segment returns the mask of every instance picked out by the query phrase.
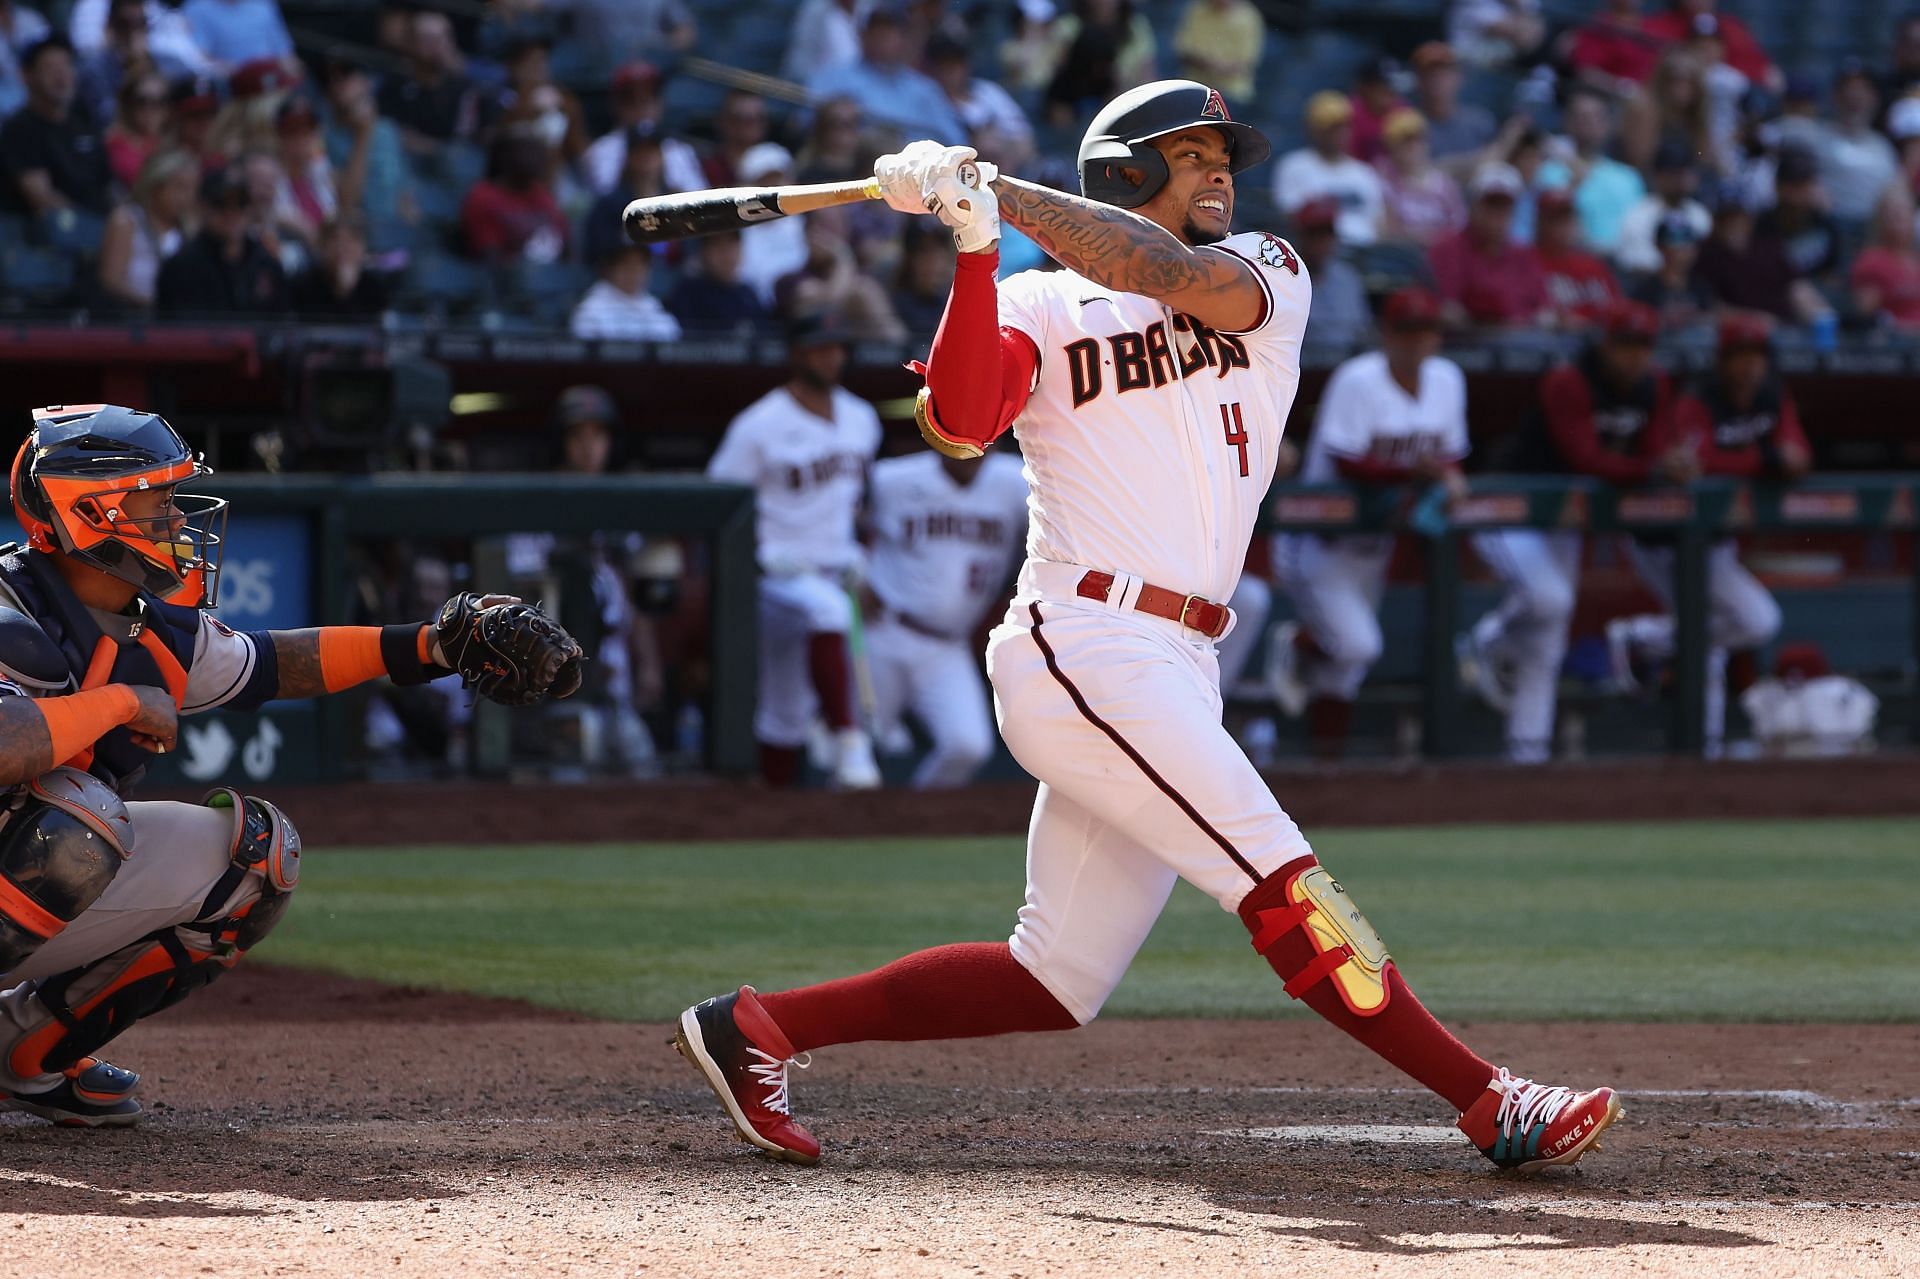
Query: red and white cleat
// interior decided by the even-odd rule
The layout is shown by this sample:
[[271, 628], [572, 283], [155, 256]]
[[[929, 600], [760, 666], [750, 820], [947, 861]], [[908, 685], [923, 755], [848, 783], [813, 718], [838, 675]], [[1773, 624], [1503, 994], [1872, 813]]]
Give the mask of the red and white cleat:
[[1500, 1168], [1524, 1171], [1550, 1166], [1572, 1164], [1594, 1146], [1600, 1134], [1619, 1118], [1624, 1110], [1614, 1090], [1606, 1087], [1578, 1094], [1569, 1088], [1542, 1084], [1513, 1076], [1503, 1067], [1478, 1100], [1461, 1117], [1457, 1125], [1486, 1157]]
[[782, 1161], [811, 1165], [819, 1161], [821, 1146], [811, 1133], [792, 1119], [788, 1094], [788, 1066], [808, 1067], [811, 1060], [794, 1055], [791, 1043], [760, 1004], [752, 987], [744, 985], [738, 993], [709, 999], [682, 1012], [673, 1042], [677, 1050], [700, 1070], [730, 1116], [740, 1138]]

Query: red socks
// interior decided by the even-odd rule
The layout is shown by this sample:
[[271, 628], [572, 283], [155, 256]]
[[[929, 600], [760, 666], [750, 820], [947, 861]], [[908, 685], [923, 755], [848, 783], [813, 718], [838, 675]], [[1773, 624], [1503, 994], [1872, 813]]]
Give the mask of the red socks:
[[[1301, 999], [1315, 1012], [1463, 1112], [1471, 1107], [1497, 1072], [1441, 1026], [1419, 1002], [1391, 962], [1386, 973], [1390, 994], [1385, 1009], [1364, 1017], [1349, 1010], [1330, 978], [1322, 979], [1303, 992]], [[1238, 911], [1249, 929], [1257, 935], [1261, 929], [1258, 912], [1288, 906], [1284, 885], [1305, 862], [1297, 862], [1267, 877], [1242, 903]], [[1318, 954], [1302, 929], [1295, 927], [1279, 938], [1265, 954], [1271, 966], [1284, 981], [1306, 968]]]
[[834, 1044], [867, 1041], [897, 1042], [963, 1038], [1075, 1028], [1077, 1021], [1011, 954], [1006, 942], [951, 944], [911, 954], [872, 972], [791, 991], [759, 995], [761, 1005], [790, 1040], [796, 1053]]
[[821, 705], [821, 712], [829, 727], [837, 731], [854, 726], [851, 673], [847, 634], [835, 632], [814, 632], [808, 638], [808, 656], [810, 676]]
[[1354, 702], [1332, 697], [1315, 697], [1308, 703], [1306, 717], [1311, 752], [1316, 760], [1327, 761], [1338, 760], [1343, 756], [1352, 721]]

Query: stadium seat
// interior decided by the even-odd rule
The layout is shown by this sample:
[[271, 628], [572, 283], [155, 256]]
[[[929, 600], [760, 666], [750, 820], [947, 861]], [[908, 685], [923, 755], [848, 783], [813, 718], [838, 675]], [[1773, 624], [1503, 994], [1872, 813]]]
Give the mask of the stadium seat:
[[0, 287], [8, 296], [40, 305], [55, 305], [68, 300], [76, 284], [76, 264], [72, 257], [55, 249], [24, 244], [15, 241], [0, 247]]
[[484, 266], [437, 251], [430, 251], [417, 255], [408, 274], [403, 293], [416, 297], [441, 310], [464, 310], [476, 305], [491, 293], [489, 273]]

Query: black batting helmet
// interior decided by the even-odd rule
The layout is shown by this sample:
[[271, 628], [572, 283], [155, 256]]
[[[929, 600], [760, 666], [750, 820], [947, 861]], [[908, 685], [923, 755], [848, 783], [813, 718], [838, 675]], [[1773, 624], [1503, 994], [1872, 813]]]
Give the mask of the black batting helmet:
[[[1121, 94], [1095, 115], [1077, 153], [1082, 193], [1088, 198], [1129, 209], [1147, 203], [1170, 176], [1163, 155], [1147, 144], [1150, 140], [1195, 127], [1214, 127], [1226, 134], [1231, 156], [1229, 170], [1235, 174], [1267, 159], [1272, 151], [1268, 139], [1252, 126], [1232, 120], [1219, 92], [1197, 81], [1165, 80], [1145, 84]], [[1140, 170], [1146, 175], [1138, 185], [1130, 182], [1120, 173], [1123, 166]]]

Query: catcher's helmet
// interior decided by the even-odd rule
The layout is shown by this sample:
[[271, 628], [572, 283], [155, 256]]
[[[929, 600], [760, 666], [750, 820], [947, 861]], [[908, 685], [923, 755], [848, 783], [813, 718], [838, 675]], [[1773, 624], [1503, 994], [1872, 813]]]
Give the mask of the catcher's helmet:
[[[1267, 159], [1272, 151], [1268, 139], [1252, 126], [1232, 120], [1218, 91], [1191, 80], [1161, 80], [1130, 89], [1102, 108], [1089, 126], [1078, 151], [1081, 192], [1089, 198], [1120, 207], [1133, 208], [1148, 202], [1170, 177], [1164, 157], [1147, 143], [1154, 138], [1201, 126], [1218, 128], [1226, 135], [1231, 154], [1229, 169], [1235, 174]], [[1123, 166], [1140, 170], [1146, 175], [1137, 186], [1120, 173]]]
[[174, 496], [162, 514], [134, 518], [123, 511], [125, 493], [171, 489], [210, 470], [160, 415], [113, 405], [51, 406], [34, 411], [34, 427], [17, 454], [10, 477], [14, 510], [34, 549], [62, 553], [169, 601], [203, 608], [215, 603], [227, 500], [207, 496]]

